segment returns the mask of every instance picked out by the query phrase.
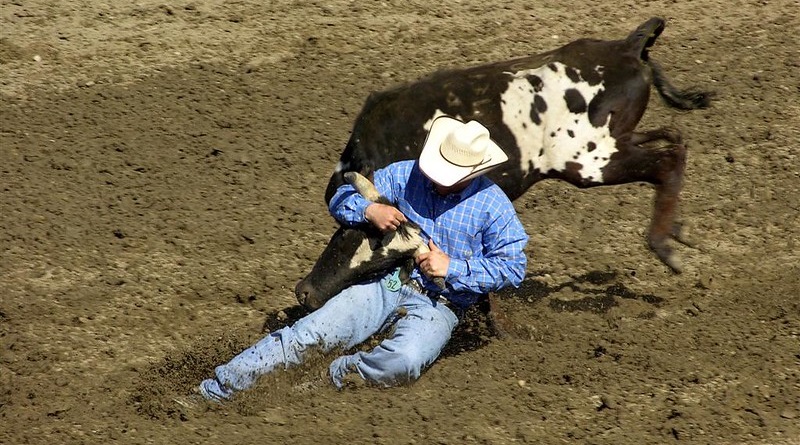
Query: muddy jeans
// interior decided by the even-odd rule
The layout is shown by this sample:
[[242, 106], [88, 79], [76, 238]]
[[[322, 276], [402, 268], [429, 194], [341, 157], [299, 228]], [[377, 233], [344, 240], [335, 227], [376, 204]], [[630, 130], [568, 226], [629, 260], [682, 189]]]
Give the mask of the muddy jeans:
[[302, 363], [305, 353], [316, 349], [326, 352], [338, 348], [348, 349], [364, 341], [377, 332], [388, 330], [389, 336], [370, 352], [360, 352], [336, 358], [329, 366], [331, 381], [340, 389], [343, 385], [343, 377], [349, 373], [356, 373], [368, 382], [388, 387], [416, 380], [423, 370], [437, 358], [448, 341], [458, 321], [456, 316], [449, 308], [409, 287], [396, 285], [396, 275], [390, 274], [382, 279], [352, 286], [331, 299], [322, 307], [299, 320], [293, 325], [271, 333], [227, 363], [215, 369], [216, 378], [203, 381], [199, 388], [204, 397], [210, 400], [228, 399], [236, 392], [253, 386], [259, 377], [279, 367], [285, 368]]

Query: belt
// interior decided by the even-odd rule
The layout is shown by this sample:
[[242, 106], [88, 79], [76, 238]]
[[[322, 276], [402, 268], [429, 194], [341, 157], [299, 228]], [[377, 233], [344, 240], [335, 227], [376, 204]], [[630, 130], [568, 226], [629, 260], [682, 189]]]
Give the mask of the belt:
[[434, 302], [446, 305], [448, 307], [455, 312], [457, 308], [446, 298], [440, 294], [434, 291], [428, 289], [423, 286], [416, 280], [411, 279], [405, 284], [409, 287], [415, 291], [429, 298]]
[[409, 279], [405, 284], [417, 292], [423, 295], [435, 300], [441, 298], [439, 294], [426, 288], [420, 284], [417, 280]]

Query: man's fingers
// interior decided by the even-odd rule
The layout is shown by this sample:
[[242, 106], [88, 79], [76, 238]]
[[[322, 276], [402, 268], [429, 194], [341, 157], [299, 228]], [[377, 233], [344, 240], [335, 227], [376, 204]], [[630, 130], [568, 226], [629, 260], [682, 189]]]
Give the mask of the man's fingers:
[[429, 260], [427, 256], [429, 254], [423, 254], [418, 257], [418, 266], [421, 272], [432, 278], [434, 270], [433, 266]]
[[372, 203], [367, 208], [365, 212], [365, 218], [372, 223], [382, 231], [395, 231], [399, 226], [408, 221], [404, 214], [395, 207], [389, 205], [377, 203]]

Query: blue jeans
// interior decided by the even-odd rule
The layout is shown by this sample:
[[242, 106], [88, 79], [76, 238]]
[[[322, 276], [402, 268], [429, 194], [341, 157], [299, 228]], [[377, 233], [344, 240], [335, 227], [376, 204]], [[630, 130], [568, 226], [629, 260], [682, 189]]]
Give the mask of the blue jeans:
[[381, 279], [352, 286], [330, 299], [324, 306], [302, 318], [293, 325], [271, 333], [227, 363], [215, 369], [215, 378], [203, 381], [200, 385], [200, 392], [206, 399], [218, 401], [229, 398], [236, 392], [252, 387], [261, 375], [271, 372], [279, 366], [285, 369], [303, 362], [305, 353], [317, 348], [325, 353], [336, 348], [348, 349], [364, 341], [374, 334], [392, 328], [391, 334], [372, 350], [338, 357], [329, 366], [330, 377], [337, 388], [342, 388], [344, 375], [355, 373], [368, 382], [387, 387], [414, 381], [421, 375], [422, 370], [435, 361], [448, 341], [458, 322], [456, 315], [445, 305], [426, 296], [407, 286], [398, 287], [391, 284], [392, 273]]

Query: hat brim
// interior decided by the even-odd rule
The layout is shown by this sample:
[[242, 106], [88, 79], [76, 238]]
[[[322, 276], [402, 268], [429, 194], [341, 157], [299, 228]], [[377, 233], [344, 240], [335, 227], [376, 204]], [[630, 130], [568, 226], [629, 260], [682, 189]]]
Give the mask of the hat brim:
[[440, 145], [448, 134], [455, 129], [466, 124], [458, 119], [447, 116], [440, 116], [434, 120], [422, 149], [419, 160], [420, 170], [430, 179], [441, 186], [449, 187], [466, 180], [471, 179], [487, 172], [494, 167], [508, 160], [508, 156], [494, 141], [490, 140], [485, 153], [483, 162], [477, 166], [466, 167], [454, 165], [442, 157], [440, 150]]

